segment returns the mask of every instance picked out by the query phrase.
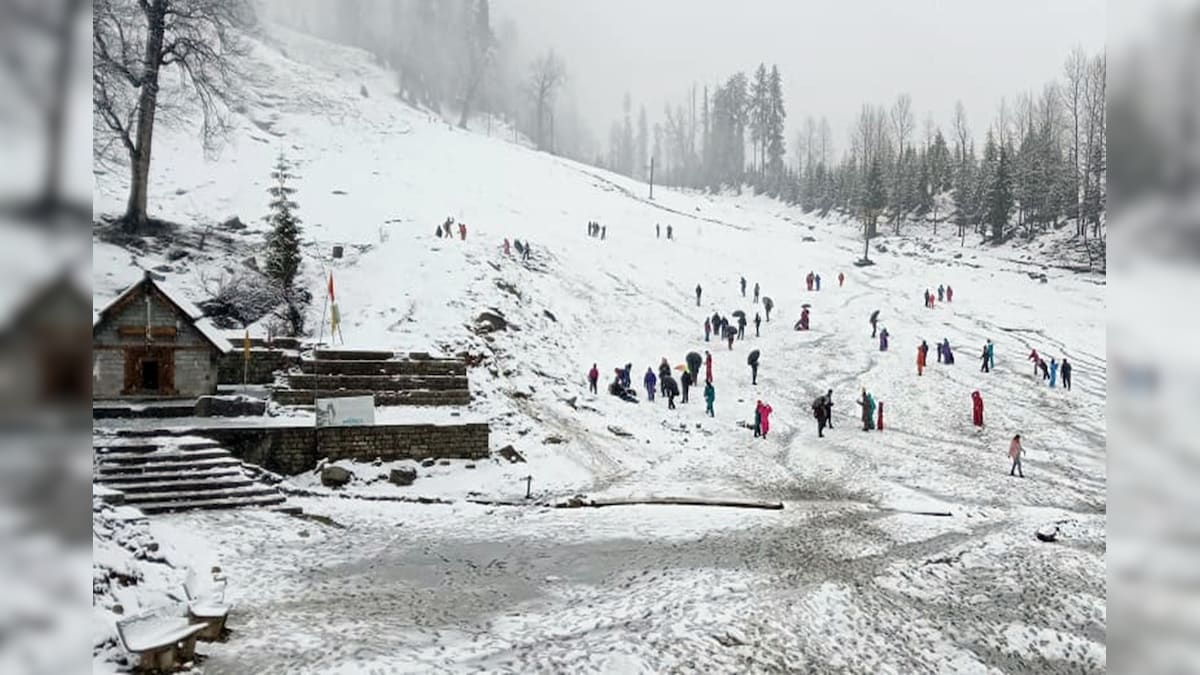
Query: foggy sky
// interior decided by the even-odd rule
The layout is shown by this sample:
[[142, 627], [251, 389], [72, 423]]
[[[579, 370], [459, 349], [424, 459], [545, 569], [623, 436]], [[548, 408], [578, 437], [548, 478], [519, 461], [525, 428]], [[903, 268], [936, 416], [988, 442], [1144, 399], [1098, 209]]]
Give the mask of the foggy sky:
[[621, 100], [627, 89], [633, 96], [635, 124], [638, 104], [645, 103], [651, 124], [662, 119], [663, 103], [682, 101], [692, 82], [714, 84], [740, 69], [750, 74], [760, 61], [778, 64], [784, 78], [788, 153], [806, 113], [830, 118], [837, 153], [847, 146], [846, 136], [863, 102], [890, 103], [903, 91], [911, 94], [919, 139], [923, 136], [925, 114], [932, 111], [946, 133], [955, 101], [962, 98], [975, 134], [981, 138], [1001, 99], [1028, 90], [1040, 91], [1044, 82], [1061, 74], [1067, 51], [1079, 44], [1091, 55], [1104, 50], [1107, 3], [1097, 0], [495, 0], [493, 13], [513, 18], [518, 27], [523, 51], [552, 47], [563, 56], [579, 107], [598, 139], [606, 139], [610, 123], [621, 115]]

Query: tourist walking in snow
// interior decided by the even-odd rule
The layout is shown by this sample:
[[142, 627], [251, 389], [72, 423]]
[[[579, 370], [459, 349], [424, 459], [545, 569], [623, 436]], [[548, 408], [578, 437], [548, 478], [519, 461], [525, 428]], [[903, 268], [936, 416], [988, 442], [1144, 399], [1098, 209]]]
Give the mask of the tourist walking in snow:
[[1045, 360], [1039, 358], [1037, 368], [1041, 371], [1043, 380], [1049, 380], [1049, 371]]
[[826, 426], [828, 417], [828, 410], [824, 396], [819, 396], [812, 404], [813, 413], [818, 425], [818, 436], [823, 438], [823, 432]]
[[680, 378], [682, 391], [681, 403], [687, 403], [689, 399], [688, 398], [689, 388], [694, 382], [693, 376], [691, 372], [685, 369]]
[[1021, 442], [1021, 438], [1020, 434], [1016, 434], [1011, 441], [1008, 454], [1012, 461], [1012, 466], [1010, 469], [1010, 476], [1016, 475], [1023, 478], [1023, 472], [1021, 459], [1025, 452]]
[[734, 340], [738, 333], [737, 329], [736, 329], [731, 326], [726, 326], [726, 338], [728, 342], [728, 346], [729, 350], [733, 349]]
[[704, 362], [706, 373], [706, 383], [711, 383], [713, 380], [712, 359], [710, 351], [705, 350], [705, 362]]
[[699, 283], [695, 289], [696, 298], [696, 302], [697, 306], [700, 306], [701, 300], [702, 289]]
[[744, 339], [745, 335], [745, 330], [747, 323], [746, 318], [744, 314], [739, 314], [737, 323], [738, 327], [737, 332], [737, 338], [740, 340]]
[[872, 333], [871, 337], [875, 338], [877, 334], [877, 324], [878, 320], [879, 310], [875, 310], [870, 314], [869, 322], [872, 327]]
[[980, 392], [977, 390], [971, 393], [972, 405], [972, 413], [973, 425], [977, 427], [984, 427], [984, 403]]
[[506, 257], [510, 256], [511, 253], [509, 240], [506, 238], [504, 238], [503, 243], [503, 250]]
[[988, 338], [986, 347], [987, 349], [989, 365], [989, 370], [994, 369], [995, 367], [994, 347], [994, 343]]
[[685, 360], [687, 370], [691, 375], [691, 380], [693, 385], [698, 384], [699, 380], [698, 374], [700, 369], [703, 364], [703, 358], [696, 352], [690, 352], [686, 355]]
[[946, 293], [946, 302], [952, 302], [953, 292], [952, 288], [947, 284]]
[[623, 380], [625, 388], [632, 388], [631, 379], [632, 363], [628, 363], [624, 366], [623, 373]]
[[832, 410], [833, 405], [832, 400], [832, 391], [830, 388], [824, 397], [824, 401], [826, 410], [826, 425], [829, 429], [833, 429]]
[[769, 297], [763, 297], [763, 303], [765, 314], [765, 320], [769, 323], [770, 314], [774, 306], [773, 300]]
[[871, 431], [874, 427], [875, 402], [873, 398], [864, 387], [862, 390], [862, 397], [858, 402], [861, 408], [863, 427], [863, 431]]
[[753, 350], [749, 355], [747, 361], [748, 365], [751, 367], [752, 375], [752, 385], [756, 385], [756, 381], [760, 354], [759, 350]]
[[813, 272], [810, 271], [806, 276], [806, 289], [811, 292], [813, 290], [814, 276]]
[[661, 225], [656, 223], [656, 238], [661, 238]]
[[982, 350], [981, 357], [981, 372], [990, 372], [990, 368], [989, 351], [988, 346], [989, 345], [985, 344]]
[[658, 370], [659, 384], [664, 396], [666, 393], [666, 381], [669, 376], [671, 371], [669, 362], [664, 356], [660, 362]]
[[885, 326], [879, 334], [879, 351], [884, 352], [888, 350], [889, 342], [889, 333]]
[[884, 431], [884, 402], [880, 401], [877, 404], [876, 431]]
[[954, 363], [954, 357], [947, 337], [943, 341], [941, 344], [943, 363], [949, 365]]
[[740, 279], [740, 287], [742, 298], [746, 297], [746, 293], [747, 281], [743, 275]]
[[917, 349], [917, 370], [919, 376], [923, 375], [923, 371], [926, 365], [926, 361], [928, 348], [927, 343], [923, 340]]
[[522, 256], [522, 261], [529, 261], [531, 254], [531, 246], [530, 242], [526, 239], [524, 250]]
[[644, 385], [646, 389], [648, 401], [652, 402], [654, 401], [655, 391], [657, 380], [652, 368], [648, 367], [644, 377]]
[[667, 239], [672, 241], [673, 237], [673, 229], [672, 225], [668, 225], [666, 229], [667, 235]]
[[937, 297], [939, 302], [943, 301], [944, 298], [945, 288], [943, 285], [939, 285], [937, 292]]
[[1055, 388], [1059, 365], [1056, 359], [1052, 357], [1050, 362], [1049, 373], [1049, 387]]
[[754, 321], [756, 334], [756, 337], [760, 337], [760, 325], [762, 320], [760, 315], [756, 312]]
[[753, 289], [753, 303], [756, 304], [759, 302], [760, 294], [760, 285], [756, 282]]
[[838, 275], [839, 287], [842, 287], [844, 284], [844, 280], [845, 278], [844, 273], [840, 272], [839, 273]]
[[1062, 379], [1062, 385], [1064, 389], [1069, 390], [1071, 389], [1071, 373], [1072, 367], [1065, 356], [1062, 361], [1060, 370]]
[[668, 400], [668, 409], [675, 409], [675, 399], [679, 394], [679, 388], [677, 383], [673, 377], [668, 372], [668, 374], [665, 380], [665, 394]]
[[606, 237], [607, 226], [606, 225], [601, 227], [601, 239], [605, 241]]
[[461, 239], [465, 241], [467, 228], [465, 223], [459, 222], [459, 231]]
[[1033, 363], [1035, 378], [1039, 368], [1039, 364], [1041, 360], [1039, 355], [1036, 349], [1032, 349], [1031, 354], [1026, 358]]
[[710, 320], [706, 317], [704, 324], [704, 328], [705, 342], [709, 342], [712, 329], [711, 325]]
[[821, 278], [819, 274], [814, 275], [815, 290], [819, 292], [821, 287]]
[[589, 388], [592, 394], [597, 394], [599, 372], [596, 364], [594, 363], [588, 374]]
[[711, 417], [715, 417], [714, 409], [715, 391], [711, 379], [705, 384], [704, 397], [706, 404], [706, 414]]
[[761, 410], [760, 416], [761, 420], [761, 438], [766, 439], [770, 426], [770, 415], [773, 411], [772, 407], [768, 404], [760, 402]]

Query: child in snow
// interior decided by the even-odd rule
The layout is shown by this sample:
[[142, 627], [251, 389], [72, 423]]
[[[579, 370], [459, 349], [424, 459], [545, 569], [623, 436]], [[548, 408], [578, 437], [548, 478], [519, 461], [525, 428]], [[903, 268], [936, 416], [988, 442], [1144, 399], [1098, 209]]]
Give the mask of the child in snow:
[[1009, 456], [1012, 460], [1012, 466], [1010, 469], [1010, 476], [1017, 475], [1023, 478], [1023, 474], [1021, 458], [1025, 451], [1022, 446], [1020, 434], [1016, 434], [1010, 443], [1009, 450]]
[[710, 380], [706, 383], [704, 391], [704, 396], [706, 404], [706, 414], [711, 417], [715, 417], [714, 409], [715, 391], [710, 378]]

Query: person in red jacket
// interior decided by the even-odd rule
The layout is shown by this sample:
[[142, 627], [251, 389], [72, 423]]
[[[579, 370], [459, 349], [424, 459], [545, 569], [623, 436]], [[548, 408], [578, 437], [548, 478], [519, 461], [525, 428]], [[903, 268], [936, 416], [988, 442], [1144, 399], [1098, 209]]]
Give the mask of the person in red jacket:
[[843, 272], [839, 272], [838, 276], [839, 286], [840, 287], [844, 285], [844, 281], [845, 277]]
[[884, 422], [883, 411], [884, 405], [882, 401], [878, 401], [877, 406], [877, 416], [876, 431], [882, 431], [884, 427]]
[[928, 348], [927, 343], [923, 341], [917, 348], [917, 360], [916, 360], [918, 375], [921, 376], [926, 365], [927, 353]]
[[465, 223], [459, 222], [459, 231], [461, 239], [465, 241], [466, 235], [466, 227]]
[[952, 302], [953, 291], [951, 286], [947, 285], [946, 290], [946, 302]]
[[599, 372], [596, 364], [594, 363], [588, 374], [589, 388], [591, 393], [596, 394], [597, 392]]
[[983, 401], [980, 392], [976, 389], [971, 395], [973, 406], [973, 424], [978, 427], [982, 427], [984, 423], [983, 417], [984, 407]]
[[705, 355], [706, 383], [710, 383], [713, 381], [712, 372], [712, 360], [711, 353], [706, 350]]
[[510, 256], [510, 244], [508, 239], [504, 237], [503, 244], [503, 249], [505, 257]]
[[761, 437], [765, 439], [769, 430], [769, 414], [774, 411], [769, 404], [761, 403], [760, 411], [761, 419]]

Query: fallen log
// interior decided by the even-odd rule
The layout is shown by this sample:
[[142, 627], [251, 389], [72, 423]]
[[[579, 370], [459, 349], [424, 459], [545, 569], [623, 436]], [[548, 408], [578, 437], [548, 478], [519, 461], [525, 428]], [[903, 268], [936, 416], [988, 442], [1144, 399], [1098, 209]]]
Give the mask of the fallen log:
[[713, 507], [740, 508], [771, 510], [781, 510], [785, 506], [780, 502], [769, 502], [753, 500], [695, 498], [687, 497], [650, 497], [639, 499], [583, 499], [577, 498], [555, 504], [555, 508], [582, 508], [586, 507], [595, 508], [615, 506], [652, 505], [708, 506]]

